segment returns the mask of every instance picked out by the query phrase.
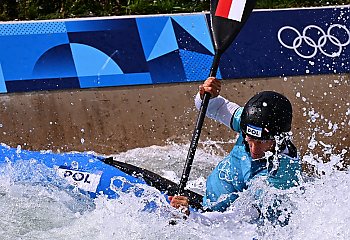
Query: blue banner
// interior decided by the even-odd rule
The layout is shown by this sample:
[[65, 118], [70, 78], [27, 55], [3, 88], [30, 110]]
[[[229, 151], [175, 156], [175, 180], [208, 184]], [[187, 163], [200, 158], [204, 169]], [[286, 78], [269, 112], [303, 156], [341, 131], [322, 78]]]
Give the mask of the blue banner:
[[350, 11], [349, 7], [343, 7], [341, 8], [322, 8], [266, 11], [258, 11], [254, 12], [232, 46], [227, 51], [222, 59], [220, 67], [222, 74], [224, 78], [245, 78], [268, 77], [302, 75], [308, 75], [338, 73], [344, 73], [349, 72], [350, 50]]
[[[209, 27], [210, 23], [208, 14], [198, 13], [196, 14], [147, 16], [131, 18], [97, 18], [57, 21], [44, 21], [9, 23], [0, 23], [0, 92], [4, 93], [47, 90], [91, 88], [133, 85], [201, 81], [208, 76], [214, 53]], [[239, 78], [249, 78], [340, 73], [349, 73], [350, 43], [349, 5], [344, 7], [254, 11], [238, 37], [222, 57], [217, 77], [226, 79]]]

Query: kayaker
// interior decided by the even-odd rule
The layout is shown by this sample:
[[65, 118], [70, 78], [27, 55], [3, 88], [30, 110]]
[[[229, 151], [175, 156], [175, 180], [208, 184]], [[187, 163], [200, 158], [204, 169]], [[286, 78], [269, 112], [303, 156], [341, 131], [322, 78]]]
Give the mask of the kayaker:
[[[279, 189], [287, 189], [298, 185], [300, 181], [301, 164], [297, 151], [290, 138], [290, 133], [292, 121], [292, 106], [289, 100], [281, 94], [273, 91], [264, 91], [255, 95], [242, 107], [235, 103], [231, 102], [219, 95], [221, 88], [221, 82], [214, 77], [210, 77], [203, 84], [199, 86], [199, 91], [195, 98], [195, 105], [199, 110], [204, 92], [209, 92], [212, 98], [209, 103], [206, 115], [211, 118], [222, 123], [239, 134], [237, 141], [229, 155], [219, 162], [219, 163], [206, 180], [206, 191], [203, 201], [203, 207], [209, 211], [224, 212], [238, 197], [238, 193], [249, 188], [249, 183], [254, 179], [261, 178], [266, 179], [267, 183], [272, 186]], [[185, 196], [173, 196], [169, 199], [171, 205], [176, 208], [182, 208], [187, 215], [190, 215], [188, 200]]]

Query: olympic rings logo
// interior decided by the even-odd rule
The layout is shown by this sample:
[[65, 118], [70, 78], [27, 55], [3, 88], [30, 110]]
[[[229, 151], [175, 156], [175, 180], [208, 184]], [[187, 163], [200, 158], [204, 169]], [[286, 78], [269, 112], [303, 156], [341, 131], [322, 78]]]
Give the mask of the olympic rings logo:
[[[315, 57], [319, 50], [323, 54], [328, 57], [334, 58], [340, 56], [343, 50], [343, 48], [350, 44], [350, 33], [349, 29], [345, 26], [340, 24], [334, 24], [328, 27], [327, 33], [320, 27], [316, 25], [310, 25], [304, 28], [302, 35], [296, 28], [289, 26], [285, 26], [281, 28], [278, 32], [278, 39], [281, 45], [286, 48], [294, 50], [296, 54], [303, 58], [309, 59]], [[293, 41], [292, 45], [288, 45], [283, 41], [281, 36], [283, 32], [289, 30], [293, 31], [298, 35]], [[332, 29], [336, 28], [337, 27], [345, 31], [347, 35], [347, 41], [341, 42], [336, 36], [332, 35]], [[334, 45], [339, 49], [335, 52], [329, 53], [324, 50], [326, 44], [328, 40]], [[309, 47], [313, 48], [310, 54], [306, 55], [302, 53], [299, 48], [304, 41]], [[316, 41], [306, 34], [311, 29], [315, 29], [319, 31], [320, 38]]]

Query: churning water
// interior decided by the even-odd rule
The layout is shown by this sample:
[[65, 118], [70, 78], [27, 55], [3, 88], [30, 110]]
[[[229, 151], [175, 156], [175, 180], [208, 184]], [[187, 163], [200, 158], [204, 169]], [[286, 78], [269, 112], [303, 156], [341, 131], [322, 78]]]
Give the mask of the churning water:
[[[289, 204], [292, 209], [292, 214], [288, 225], [284, 227], [273, 226], [267, 222], [263, 226], [238, 220], [219, 222], [206, 225], [191, 219], [185, 220], [179, 219], [177, 225], [169, 225], [169, 219], [173, 218], [176, 213], [167, 203], [162, 195], [152, 188], [146, 189], [144, 196], [140, 198], [126, 193], [117, 199], [108, 199], [103, 196], [93, 200], [76, 191], [56, 176], [54, 172], [43, 166], [34, 165], [29, 161], [10, 164], [0, 169], [0, 233], [1, 239], [115, 239], [266, 239], [348, 239], [350, 235], [350, 229], [347, 225], [350, 221], [350, 177], [348, 171], [338, 171], [333, 168], [343, 158], [339, 155], [332, 158], [333, 164], [324, 165], [320, 164], [315, 168], [322, 168], [323, 175], [306, 181], [300, 187], [283, 192], [283, 196], [288, 199]], [[155, 146], [139, 149], [135, 149], [115, 156], [117, 160], [125, 161], [146, 168], [175, 181], [179, 181], [188, 147], [187, 145], [171, 144], [161, 147]], [[197, 150], [195, 161], [188, 186], [196, 191], [203, 192], [206, 177], [222, 156], [204, 148]], [[144, 210], [145, 202], [151, 199], [161, 207], [151, 212]], [[272, 189], [267, 189], [266, 201], [282, 193]], [[243, 192], [240, 197], [240, 204], [244, 204], [248, 192]], [[305, 156], [304, 161], [311, 161], [312, 156]]]

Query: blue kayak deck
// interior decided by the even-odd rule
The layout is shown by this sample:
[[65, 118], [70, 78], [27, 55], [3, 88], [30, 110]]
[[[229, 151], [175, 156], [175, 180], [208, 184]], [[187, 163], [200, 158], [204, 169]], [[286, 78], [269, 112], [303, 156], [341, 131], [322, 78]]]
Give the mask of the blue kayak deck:
[[11, 148], [4, 145], [0, 145], [0, 166], [18, 163], [21, 161], [28, 161], [32, 164], [38, 165], [41, 164], [55, 171], [57, 175], [64, 179], [71, 185], [78, 187], [83, 192], [89, 193], [90, 197], [95, 198], [99, 195], [104, 195], [109, 197], [107, 198], [117, 198], [120, 192], [125, 192], [132, 188], [136, 195], [142, 194], [142, 189], [135, 189], [135, 184], [146, 184], [143, 180], [127, 174], [115, 167], [109, 165], [101, 161], [105, 158], [87, 153], [55, 153], [47, 151], [30, 151], [17, 148]]

